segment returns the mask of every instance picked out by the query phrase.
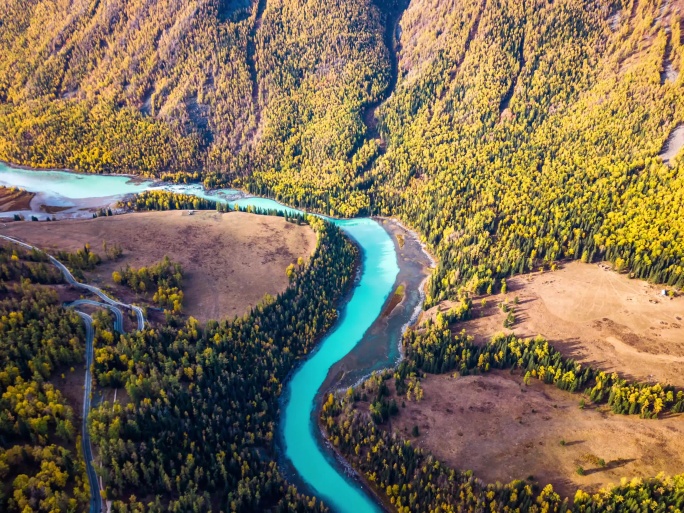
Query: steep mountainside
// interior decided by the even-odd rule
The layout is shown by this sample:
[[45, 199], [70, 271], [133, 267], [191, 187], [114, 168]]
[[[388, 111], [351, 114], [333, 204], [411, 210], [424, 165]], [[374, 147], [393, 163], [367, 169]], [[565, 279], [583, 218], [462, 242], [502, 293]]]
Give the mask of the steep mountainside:
[[[481, 1], [450, 5], [446, 2], [412, 2], [402, 21], [401, 80], [398, 89], [382, 111], [381, 129], [391, 140], [385, 157], [373, 171], [378, 207], [398, 213], [419, 229], [436, 250], [442, 263], [432, 284], [431, 301], [439, 300], [475, 275], [473, 286], [487, 287], [493, 278], [529, 269], [541, 258], [546, 265], [563, 256], [588, 259], [602, 254], [639, 276], [682, 285], [682, 166], [675, 163], [671, 169], [655, 159], [672, 129], [683, 119], [680, 68], [682, 52], [680, 6], [673, 2], [499, 2]], [[438, 11], [430, 20], [420, 14]], [[672, 71], [667, 78], [660, 73], [667, 67]]]
[[99, 1], [35, 0], [31, 2], [11, 0], [0, 5], [0, 103], [0, 158], [40, 166], [56, 165], [87, 171], [133, 172], [150, 175], [188, 171], [231, 178], [258, 169], [293, 170], [321, 189], [345, 185], [346, 160], [363, 137], [362, 104], [378, 97], [386, 89], [388, 52], [383, 43], [380, 11], [369, 2], [265, 0], [253, 4], [225, 0]]
[[657, 158], [672, 130], [684, 120], [681, 86], [682, 32], [680, 0], [555, 0], [414, 0], [312, 1], [292, 0], [174, 0], [32, 0], [30, 9], [20, 0], [8, 0], [0, 8], [0, 158], [26, 164], [168, 176], [172, 179], [202, 178], [208, 186], [229, 183], [300, 206], [342, 216], [379, 213], [399, 216], [422, 233], [441, 261], [428, 297], [429, 304], [454, 295], [463, 284], [475, 289], [497, 288], [500, 278], [566, 257], [589, 259], [605, 257], [638, 276], [681, 286], [683, 282], [682, 165], [675, 158], [665, 165]]

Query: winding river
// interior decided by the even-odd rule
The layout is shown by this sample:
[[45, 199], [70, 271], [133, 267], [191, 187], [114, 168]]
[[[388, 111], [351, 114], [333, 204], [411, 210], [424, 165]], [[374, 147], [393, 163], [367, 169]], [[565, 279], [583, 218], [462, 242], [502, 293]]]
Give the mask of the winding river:
[[[383, 310], [399, 276], [398, 247], [386, 229], [371, 218], [329, 219], [354, 240], [362, 250], [362, 269], [348, 300], [340, 312], [338, 321], [317, 347], [293, 373], [283, 394], [279, 432], [286, 467], [294, 471], [293, 479], [322, 499], [335, 511], [361, 513], [382, 511], [377, 503], [354, 478], [350, 477], [323, 441], [315, 417], [315, 407], [323, 392], [340, 381], [332, 375], [361, 376], [373, 370], [392, 365], [398, 356], [396, 347], [403, 327], [410, 319], [422, 299], [414, 282], [402, 305], [401, 313], [388, 320]], [[0, 163], [0, 185], [17, 186], [36, 194], [31, 204], [31, 211], [18, 213], [26, 216], [47, 217], [38, 213], [43, 204], [65, 208], [57, 217], [90, 217], [92, 208], [105, 207], [128, 194], [160, 187], [240, 206], [251, 206], [279, 210], [290, 214], [300, 212], [269, 199], [243, 196], [239, 191], [229, 190], [207, 191], [198, 185], [165, 185], [118, 176], [84, 175], [62, 171], [41, 171], [12, 168]], [[367, 346], [372, 357], [355, 357], [345, 366], [343, 360], [349, 353]], [[385, 348], [378, 352], [378, 344]]]

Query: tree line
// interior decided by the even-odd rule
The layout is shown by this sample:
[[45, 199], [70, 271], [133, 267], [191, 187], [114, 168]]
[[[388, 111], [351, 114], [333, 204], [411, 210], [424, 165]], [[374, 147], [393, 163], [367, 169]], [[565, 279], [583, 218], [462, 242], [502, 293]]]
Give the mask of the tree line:
[[318, 233], [317, 247], [311, 259], [293, 270], [288, 289], [276, 297], [268, 297], [243, 316], [231, 320], [209, 321], [203, 328], [192, 317], [179, 326], [165, 325], [157, 328], [115, 336], [109, 343], [97, 345], [94, 375], [100, 386], [124, 387], [129, 404], [104, 402], [94, 410], [89, 419], [89, 429], [94, 444], [99, 448], [102, 464], [98, 471], [102, 476], [108, 499], [113, 501], [113, 511], [125, 512], [140, 511], [325, 511], [321, 501], [302, 495], [283, 478], [276, 464], [275, 433], [279, 410], [278, 401], [286, 377], [300, 359], [313, 349], [320, 336], [335, 322], [337, 303], [352, 282], [357, 251], [337, 227], [320, 219], [310, 217], [308, 221]]
[[[541, 489], [529, 482], [517, 480], [507, 484], [487, 484], [476, 478], [471, 471], [450, 468], [422, 449], [390, 432], [383, 424], [399, 412], [396, 398], [390, 400], [388, 380], [394, 379], [397, 396], [409, 400], [421, 398], [420, 378], [425, 373], [443, 373], [455, 371], [465, 375], [488, 372], [492, 369], [512, 369], [524, 374], [524, 381], [538, 379], [572, 393], [582, 393], [592, 402], [609, 405], [615, 414], [638, 414], [649, 419], [665, 413], [680, 413], [684, 411], [684, 392], [667, 386], [628, 382], [615, 374], [610, 375], [565, 358], [542, 338], [520, 339], [512, 335], [495, 336], [488, 344], [478, 346], [463, 332], [453, 335], [449, 329], [430, 322], [424, 329], [407, 331], [403, 340], [406, 357], [396, 369], [375, 374], [345, 394], [330, 394], [321, 411], [321, 421], [332, 444], [376, 490], [392, 509], [400, 512], [423, 511], [546, 511], [563, 512], [632, 511], [648, 503], [657, 511], [673, 511], [682, 506], [684, 476], [636, 479], [602, 492], [591, 494], [579, 489], [573, 498], [560, 497], [549, 484]], [[419, 434], [414, 427], [414, 437]]]
[[13, 513], [86, 510], [89, 499], [89, 488], [83, 456], [80, 451], [80, 432], [74, 408], [60, 390], [66, 374], [83, 364], [85, 336], [81, 319], [72, 311], [63, 308], [56, 292], [47, 285], [62, 283], [62, 275], [47, 260], [46, 254], [33, 250], [29, 251], [15, 245], [3, 243], [0, 247], [0, 510]]
[[150, 266], [137, 269], [128, 266], [112, 273], [112, 279], [114, 283], [123, 285], [140, 294], [153, 293], [153, 301], [161, 307], [178, 314], [182, 311], [183, 297], [182, 285], [183, 279], [183, 273], [181, 264], [171, 261], [167, 255], [158, 263]]

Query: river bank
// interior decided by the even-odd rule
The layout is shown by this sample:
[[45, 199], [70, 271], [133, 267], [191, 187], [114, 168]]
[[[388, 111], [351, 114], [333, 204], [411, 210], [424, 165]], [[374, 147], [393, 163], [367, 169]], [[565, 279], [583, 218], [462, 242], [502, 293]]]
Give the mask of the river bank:
[[[325, 397], [332, 392], [343, 393], [346, 388], [356, 385], [368, 377], [373, 372], [396, 366], [403, 358], [402, 338], [404, 331], [415, 323], [422, 308], [425, 296], [424, 288], [434, 265], [434, 259], [416, 233], [410, 230], [397, 219], [382, 217], [374, 218], [392, 238], [398, 256], [399, 270], [394, 290], [403, 287], [404, 293], [400, 303], [394, 304], [392, 293], [386, 300], [381, 314], [366, 333], [361, 341], [348, 355], [332, 368], [327, 380], [319, 391], [313, 421], [318, 425], [320, 441], [334, 455], [338, 465], [346, 474], [375, 499], [385, 512], [393, 512], [393, 507], [383, 492], [375, 487], [365, 476], [358, 473], [328, 439], [326, 428], [321, 419], [320, 414]], [[374, 365], [363, 368], [363, 361], [367, 362], [374, 361]]]
[[[357, 481], [350, 480], [327, 446], [318, 428], [317, 412], [323, 392], [334, 386], [348, 386], [373, 371], [392, 366], [401, 358], [399, 343], [404, 328], [414, 320], [423, 300], [422, 284], [426, 278], [429, 259], [416, 236], [393, 221], [366, 218], [326, 219], [336, 225], [361, 248], [362, 267], [349, 298], [339, 309], [340, 314], [334, 326], [284, 384], [279, 429], [285, 472], [296, 483], [303, 483], [302, 489], [319, 496], [335, 511], [378, 512], [377, 498]], [[71, 209], [76, 209], [85, 203], [99, 201], [148, 189], [146, 182], [136, 186], [123, 176], [82, 175], [52, 171], [19, 171], [6, 169], [8, 173], [0, 173], [0, 179], [30, 183], [26, 190], [72, 199]], [[199, 184], [181, 184], [167, 186], [173, 191], [221, 201], [233, 206], [260, 208], [266, 210], [277, 210], [290, 216], [303, 213], [270, 199], [253, 197], [234, 200], [216, 196], [222, 193], [238, 193], [231, 190], [207, 191]], [[403, 294], [400, 302], [392, 299], [399, 286]], [[21, 186], [25, 183], [8, 183]]]
[[48, 166], [42, 167], [34, 167], [6, 161], [0, 159], [0, 166], [4, 166], [11, 169], [30, 171], [56, 171], [62, 173], [68, 173], [81, 176], [95, 175], [100, 176], [111, 176], [128, 177], [132, 182], [141, 183], [147, 181], [155, 181], [155, 179], [129, 173], [87, 173], [76, 170], [65, 168], [57, 168]]
[[[372, 373], [395, 365], [402, 359], [401, 338], [406, 328], [415, 322], [418, 314], [421, 310], [425, 295], [424, 289], [432, 264], [431, 256], [425, 251], [417, 235], [403, 225], [397, 220], [389, 218], [374, 218], [392, 239], [397, 257], [399, 272], [393, 290], [383, 304], [381, 314], [366, 332], [361, 340], [350, 353], [333, 367], [321, 390], [321, 395], [333, 389], [347, 388], [356, 384]], [[399, 304], [393, 304], [393, 294], [403, 284], [403, 296]]]
[[59, 219], [89, 218], [103, 210], [110, 210], [114, 213], [126, 213], [118, 204], [130, 199], [136, 194], [152, 190], [163, 190], [188, 194], [218, 202], [227, 203], [246, 201], [252, 198], [247, 192], [233, 189], [223, 189], [207, 190], [199, 183], [187, 184], [178, 184], [122, 174], [84, 174], [69, 170], [36, 169], [0, 162], [0, 186], [20, 188], [33, 195], [29, 205], [24, 204], [17, 208], [2, 212], [1, 219], [5, 221], [13, 220], [14, 215], [25, 218], [34, 217], [38, 220]]
[[[336, 390], [343, 390], [357, 383], [374, 372], [396, 365], [402, 358], [401, 341], [404, 330], [414, 322], [422, 308], [424, 297], [423, 289], [432, 264], [430, 256], [424, 251], [418, 236], [406, 228], [397, 220], [386, 218], [373, 218], [390, 238], [396, 254], [399, 269], [390, 293], [382, 304], [379, 314], [349, 353], [331, 367], [314, 397], [309, 422], [317, 427], [312, 434], [319, 445], [327, 449], [327, 462], [375, 499], [384, 512], [392, 510], [382, 495], [369, 484], [364, 476], [358, 475], [325, 437], [324, 428], [320, 423], [320, 412], [323, 402], [329, 393]], [[285, 454], [286, 444], [280, 429], [278, 441], [278, 446], [282, 453], [279, 463], [286, 477], [301, 489], [315, 493], [307, 482], [303, 480]], [[401, 302], [394, 304], [393, 297], [398, 287], [404, 290]], [[342, 303], [340, 315], [345, 315], [346, 304]], [[288, 403], [288, 397], [283, 393], [281, 404]], [[362, 276], [357, 272], [354, 290]], [[292, 371], [292, 375], [296, 374], [305, 362]], [[313, 352], [307, 360], [316, 356]], [[343, 323], [343, 319], [339, 318], [337, 323]]]

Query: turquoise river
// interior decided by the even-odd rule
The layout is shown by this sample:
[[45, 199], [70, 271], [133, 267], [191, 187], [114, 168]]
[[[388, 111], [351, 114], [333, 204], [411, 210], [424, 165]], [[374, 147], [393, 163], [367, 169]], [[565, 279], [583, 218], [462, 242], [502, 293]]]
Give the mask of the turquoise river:
[[[284, 391], [280, 427], [280, 434], [284, 449], [284, 455], [298, 475], [300, 480], [335, 511], [359, 513], [382, 511], [375, 500], [366, 493], [357, 481], [349, 477], [329, 449], [323, 445], [314, 416], [316, 397], [332, 367], [349, 353], [362, 339], [365, 333], [379, 316], [387, 298], [394, 288], [399, 270], [394, 242], [386, 231], [374, 220], [366, 217], [346, 220], [330, 219], [358, 244], [362, 251], [362, 271], [348, 300], [341, 311], [338, 321], [313, 352], [293, 373]], [[159, 187], [242, 206], [252, 206], [292, 213], [299, 212], [269, 199], [242, 196], [237, 190], [208, 191], [197, 185], [161, 185], [147, 181], [135, 181], [122, 176], [85, 175], [61, 171], [39, 171], [13, 168], [0, 163], [0, 185], [20, 187], [37, 195], [31, 203], [32, 210], [22, 213], [27, 217], [35, 214], [37, 218], [40, 203], [68, 207], [64, 212], [71, 217], [84, 217], [93, 215], [82, 209], [105, 206], [128, 194]]]

